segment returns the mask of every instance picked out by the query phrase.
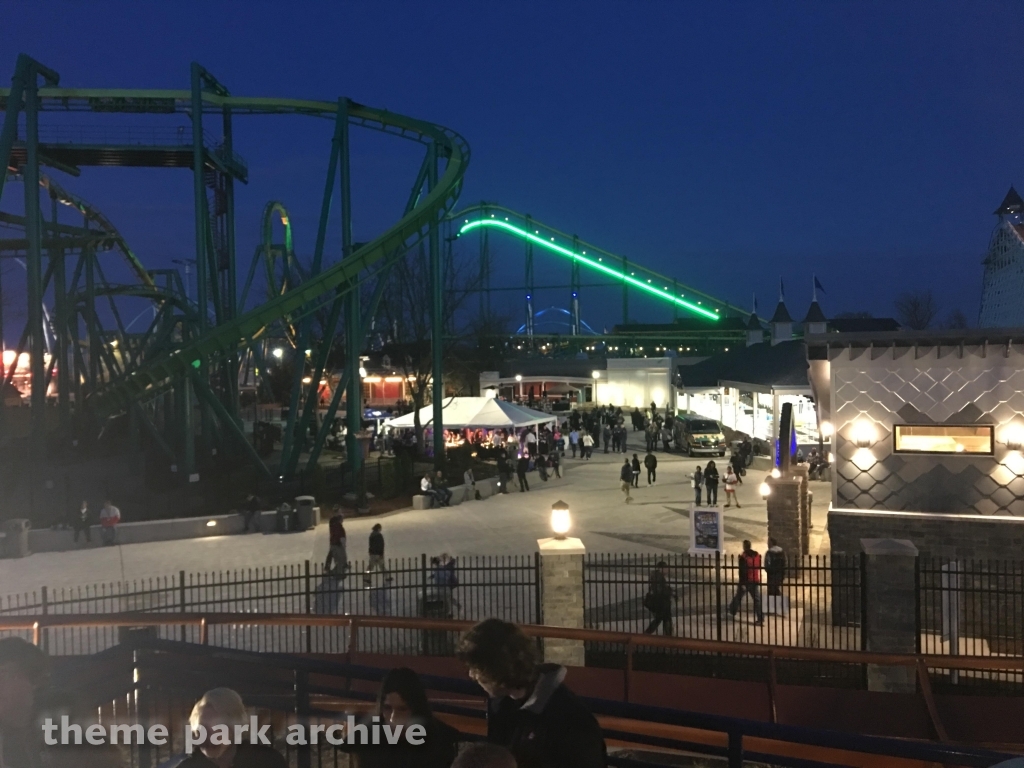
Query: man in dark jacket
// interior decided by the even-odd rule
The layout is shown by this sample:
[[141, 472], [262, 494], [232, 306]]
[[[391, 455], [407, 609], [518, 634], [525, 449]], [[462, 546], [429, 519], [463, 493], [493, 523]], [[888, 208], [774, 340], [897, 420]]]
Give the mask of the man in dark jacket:
[[527, 473], [529, 469], [529, 458], [524, 454], [518, 458], [516, 467], [517, 477], [521, 492], [530, 491], [527, 477]]
[[769, 538], [768, 543], [769, 547], [764, 559], [764, 568], [767, 579], [767, 595], [772, 596], [782, 596], [781, 588], [784, 580], [787, 563], [786, 556], [782, 548], [773, 538]]
[[629, 460], [625, 459], [623, 464], [620, 469], [620, 486], [622, 491], [625, 495], [625, 501], [628, 505], [632, 500], [630, 493], [633, 481], [633, 471]]
[[632, 485], [635, 489], [639, 487], [639, 480], [641, 465], [637, 455], [634, 452], [631, 464], [632, 474]]
[[649, 451], [645, 457], [644, 461], [644, 465], [647, 471], [647, 479], [648, 485], [656, 484], [656, 470], [658, 461], [655, 454]]
[[666, 578], [667, 562], [659, 561], [650, 575], [648, 592], [644, 599], [644, 607], [654, 615], [644, 634], [654, 634], [661, 623], [665, 635], [670, 637], [673, 633], [672, 618], [672, 600], [674, 593]]
[[469, 674], [488, 694], [487, 740], [508, 748], [516, 758], [518, 768], [604, 768], [606, 764], [606, 749], [599, 725], [594, 717], [564, 684], [566, 669], [558, 665], [537, 663], [535, 643], [513, 624], [497, 619], [487, 619], [469, 631], [459, 645], [457, 656], [468, 668]]
[[369, 544], [368, 551], [369, 559], [367, 569], [364, 575], [364, 585], [369, 586], [371, 582], [370, 574], [374, 571], [378, 570], [387, 575], [387, 571], [384, 559], [385, 549], [385, 543], [382, 531], [382, 525], [378, 523], [373, 526], [372, 531], [369, 537]]
[[708, 506], [717, 506], [717, 494], [719, 482], [719, 474], [714, 461], [709, 461], [703, 473], [704, 482], [707, 490], [707, 502]]
[[739, 559], [739, 583], [736, 593], [729, 606], [730, 615], [735, 618], [741, 602], [746, 594], [750, 595], [754, 604], [755, 616], [755, 624], [759, 626], [763, 624], [763, 614], [759, 587], [760, 583], [761, 559], [760, 554], [753, 549], [750, 541], [746, 539], [743, 543], [743, 552]]

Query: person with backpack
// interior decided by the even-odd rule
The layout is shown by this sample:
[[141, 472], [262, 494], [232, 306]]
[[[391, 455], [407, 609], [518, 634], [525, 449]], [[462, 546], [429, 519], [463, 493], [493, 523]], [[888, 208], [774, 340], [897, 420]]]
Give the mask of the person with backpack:
[[776, 597], [782, 595], [782, 586], [785, 576], [787, 561], [784, 550], [779, 546], [774, 538], [769, 538], [768, 543], [769, 547], [764, 559], [764, 569], [766, 573], [767, 587], [767, 595]]
[[713, 460], [708, 462], [703, 474], [704, 482], [707, 492], [707, 502], [708, 506], [717, 506], [718, 502], [717, 499], [719, 480], [719, 473]]
[[649, 451], [645, 457], [644, 464], [647, 471], [647, 481], [649, 486], [655, 484], [656, 484], [656, 472], [658, 461], [654, 453]]
[[654, 570], [650, 572], [648, 590], [643, 601], [644, 607], [652, 613], [653, 617], [643, 634], [655, 634], [660, 623], [665, 636], [673, 636], [672, 613], [672, 600], [675, 596], [675, 592], [669, 584], [666, 577], [667, 563], [662, 560], [657, 563]]
[[628, 459], [625, 459], [620, 471], [620, 486], [622, 491], [625, 495], [625, 503], [629, 504], [632, 500], [630, 493], [630, 488], [632, 487], [633, 471]]
[[755, 614], [755, 626], [762, 626], [764, 619], [759, 588], [761, 577], [761, 556], [752, 546], [750, 540], [744, 540], [743, 545], [743, 552], [739, 559], [739, 584], [735, 595], [728, 608], [730, 616], [735, 618], [742, 600], [745, 595], [749, 594], [753, 601]]
[[726, 499], [725, 508], [731, 507], [734, 501], [736, 507], [741, 508], [736, 495], [736, 487], [739, 481], [738, 477], [733, 466], [730, 464], [727, 468], [724, 482]]
[[692, 484], [694, 489], [695, 499], [695, 506], [701, 506], [703, 484], [704, 480], [703, 475], [703, 471], [699, 464], [692, 476]]

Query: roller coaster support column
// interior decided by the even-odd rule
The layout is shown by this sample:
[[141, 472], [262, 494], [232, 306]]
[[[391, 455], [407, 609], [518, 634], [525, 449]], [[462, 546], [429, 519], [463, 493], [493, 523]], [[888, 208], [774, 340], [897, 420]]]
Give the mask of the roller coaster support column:
[[[349, 466], [352, 470], [357, 510], [366, 507], [362, 446], [358, 436], [362, 429], [362, 378], [360, 374], [360, 355], [365, 338], [361, 314], [359, 289], [349, 291], [345, 299], [346, 319], [346, 367], [349, 373], [346, 400], [346, 453]], [[342, 234], [342, 260], [349, 258], [353, 252], [350, 159], [350, 138], [348, 118], [348, 99], [342, 99], [339, 105], [339, 118], [342, 122], [340, 138], [340, 195]], [[325, 339], [325, 344], [331, 343]]]
[[[223, 303], [225, 317], [229, 321], [235, 318], [237, 313], [235, 218], [234, 179], [233, 174], [224, 174], [225, 189], [227, 270]], [[239, 355], [236, 351], [228, 355], [225, 387], [228, 394], [228, 410], [236, 420], [239, 414], [238, 389]], [[223, 126], [224, 146], [227, 157], [233, 157], [232, 111], [230, 107], [225, 107], [223, 113]]]
[[23, 175], [27, 244], [27, 270], [28, 276], [27, 299], [27, 313], [30, 338], [31, 405], [33, 448], [41, 451], [43, 444], [47, 381], [44, 364], [45, 341], [42, 310], [43, 294], [41, 239], [42, 223], [39, 198], [38, 114], [39, 110], [38, 81], [42, 76], [48, 85], [57, 86], [59, 75], [33, 60], [27, 69], [24, 93], [26, 164]]
[[[289, 404], [289, 417], [284, 430], [279, 474], [285, 476], [289, 474], [289, 467], [295, 466], [304, 441], [304, 435], [295, 433], [303, 430], [307, 421], [299, 417], [298, 412], [305, 367], [305, 351], [308, 347], [311, 333], [312, 317], [306, 317], [300, 322], [296, 352], [296, 359]], [[348, 117], [347, 100], [340, 99], [337, 111], [329, 161], [322, 200], [316, 240], [311, 267], [311, 277], [316, 276], [320, 271], [338, 168], [342, 151], [343, 135], [347, 130]], [[316, 392], [320, 380], [311, 381], [312, 392]], [[335, 313], [338, 303], [332, 309], [332, 318], [336, 320]], [[325, 337], [322, 344], [330, 344], [331, 339]], [[321, 349], [320, 359], [324, 359]], [[333, 326], [328, 330], [333, 333]]]
[[[535, 317], [532, 296], [535, 288], [534, 275], [533, 243], [526, 239], [525, 244], [526, 251], [525, 264], [526, 306], [526, 310], [525, 329], [532, 349], [534, 335], [534, 327]], [[530, 220], [531, 217], [527, 213], [526, 220], [526, 225], [528, 231], [531, 225]]]
[[[208, 325], [208, 277], [209, 271], [206, 232], [207, 228], [208, 206], [205, 190], [204, 173], [204, 141], [202, 120], [203, 108], [203, 82], [205, 70], [194, 61], [191, 65], [191, 108], [193, 155], [193, 171], [197, 296], [197, 332], [200, 337], [206, 332]], [[183, 470], [187, 479], [195, 473], [194, 451], [194, 437], [192, 433], [192, 413], [191, 378], [185, 378], [181, 384], [183, 404], [182, 422], [184, 455]], [[203, 441], [209, 440], [207, 409], [205, 404], [201, 409]], [[199, 375], [205, 381], [208, 374], [206, 359], [200, 365]]]
[[[67, 288], [64, 251], [55, 245], [50, 251], [50, 258], [53, 263], [53, 274], [55, 317], [55, 339], [54, 356], [56, 360], [58, 393], [58, 407], [61, 430], [66, 430], [70, 424], [70, 383], [67, 338], [68, 325], [66, 292]], [[51, 238], [55, 244], [58, 240], [57, 226], [58, 222], [58, 203], [56, 195], [51, 193], [51, 211], [52, 231]]]
[[[571, 334], [574, 336], [579, 336], [581, 332], [581, 319], [579, 301], [580, 282], [579, 263], [575, 258], [572, 263], [570, 284], [571, 286]], [[573, 239], [573, 254], [579, 253], [579, 239], [574, 234]]]
[[[445, 444], [443, 422], [444, 373], [443, 368], [443, 336], [444, 330], [443, 297], [444, 289], [442, 256], [439, 244], [438, 223], [435, 216], [431, 221], [429, 232], [429, 249], [431, 276], [432, 306], [431, 318], [433, 437], [433, 450], [436, 469], [443, 469], [445, 458]], [[438, 156], [436, 143], [431, 143], [429, 147], [427, 188], [432, 191], [438, 183]]]

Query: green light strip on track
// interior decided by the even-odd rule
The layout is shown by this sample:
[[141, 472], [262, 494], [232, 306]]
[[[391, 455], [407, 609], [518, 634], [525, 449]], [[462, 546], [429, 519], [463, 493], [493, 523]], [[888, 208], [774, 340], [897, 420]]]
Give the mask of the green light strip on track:
[[466, 223], [459, 231], [460, 235], [476, 228], [484, 226], [501, 228], [519, 237], [530, 241], [560, 255], [580, 262], [596, 270], [623, 281], [632, 286], [712, 320], [718, 320], [720, 315], [676, 296], [670, 292], [642, 282], [634, 277], [625, 275], [599, 262], [549, 241], [507, 222], [495, 219], [482, 219]]

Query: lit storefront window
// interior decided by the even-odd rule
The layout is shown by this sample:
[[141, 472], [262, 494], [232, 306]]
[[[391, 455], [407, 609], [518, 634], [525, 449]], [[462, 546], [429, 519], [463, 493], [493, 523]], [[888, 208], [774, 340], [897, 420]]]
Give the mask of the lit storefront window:
[[990, 425], [895, 425], [895, 453], [924, 453], [982, 455], [992, 455], [994, 451], [994, 427]]

